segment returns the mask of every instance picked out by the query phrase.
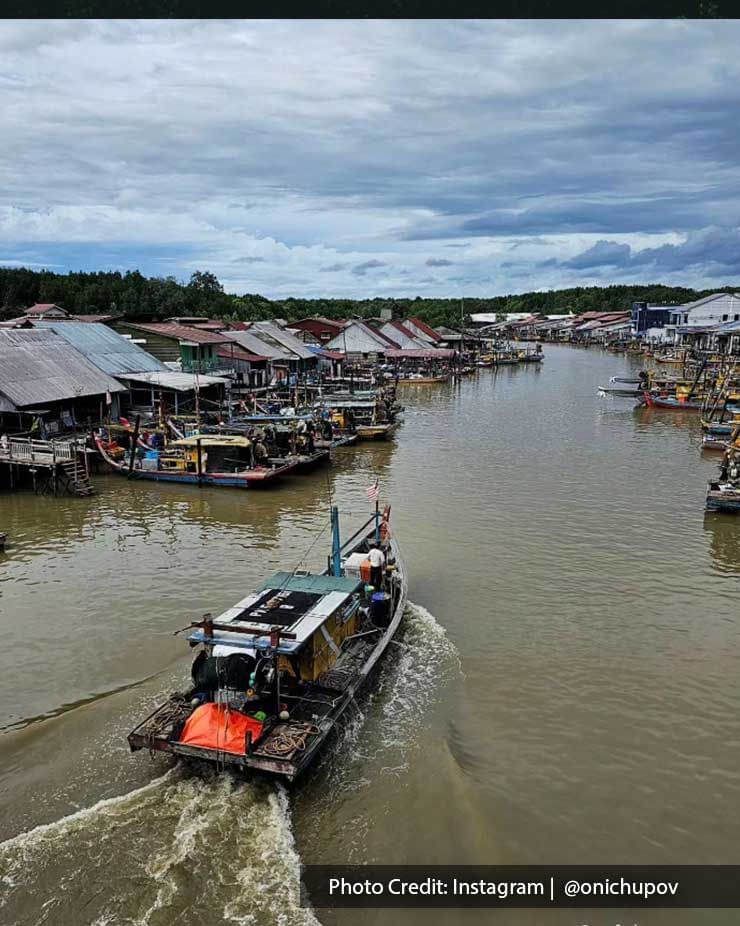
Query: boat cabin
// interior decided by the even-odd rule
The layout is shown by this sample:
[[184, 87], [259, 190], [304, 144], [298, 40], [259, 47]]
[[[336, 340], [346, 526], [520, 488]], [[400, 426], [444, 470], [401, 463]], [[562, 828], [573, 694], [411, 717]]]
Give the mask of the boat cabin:
[[210, 647], [214, 656], [225, 656], [236, 652], [247, 653], [254, 658], [269, 650], [275, 642], [275, 629], [280, 628], [276, 651], [280, 656], [280, 672], [296, 681], [314, 682], [333, 665], [343, 640], [356, 632], [362, 582], [360, 578], [328, 575], [296, 574], [280, 572], [265, 582], [257, 592], [248, 596], [218, 617], [213, 623], [217, 630], [210, 631], [205, 627], [192, 633], [188, 639], [193, 643], [203, 643]]

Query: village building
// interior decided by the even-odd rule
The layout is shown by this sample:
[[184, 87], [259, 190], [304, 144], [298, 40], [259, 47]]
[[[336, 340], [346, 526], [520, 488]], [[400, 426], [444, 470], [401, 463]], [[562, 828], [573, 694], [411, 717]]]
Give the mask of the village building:
[[0, 337], [0, 427], [10, 431], [26, 430], [44, 438], [79, 428], [88, 429], [108, 414], [118, 417], [120, 406], [120, 395], [126, 388], [93, 363], [64, 338], [50, 329], [1, 329]]
[[248, 332], [254, 335], [261, 341], [280, 349], [288, 354], [292, 359], [291, 371], [297, 373], [306, 373], [316, 370], [318, 363], [317, 356], [307, 345], [289, 330], [269, 321], [252, 322]]
[[211, 373], [224, 369], [217, 350], [230, 342], [228, 335], [199, 329], [176, 323], [145, 323], [120, 321], [114, 326], [119, 333], [126, 334], [138, 340], [146, 350], [164, 363], [177, 365], [185, 373]]
[[345, 327], [339, 335], [331, 340], [326, 346], [329, 350], [341, 352], [349, 362], [367, 361], [374, 363], [383, 359], [389, 349], [398, 349], [398, 344], [360, 320], [352, 320]]

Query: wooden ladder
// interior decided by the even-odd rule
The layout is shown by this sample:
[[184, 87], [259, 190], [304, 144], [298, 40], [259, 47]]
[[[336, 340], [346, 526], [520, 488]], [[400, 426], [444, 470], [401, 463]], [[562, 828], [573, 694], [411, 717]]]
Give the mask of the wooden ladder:
[[69, 493], [81, 497], [93, 495], [95, 491], [84, 469], [73, 461], [67, 461], [59, 463], [59, 467], [66, 481], [66, 488]]

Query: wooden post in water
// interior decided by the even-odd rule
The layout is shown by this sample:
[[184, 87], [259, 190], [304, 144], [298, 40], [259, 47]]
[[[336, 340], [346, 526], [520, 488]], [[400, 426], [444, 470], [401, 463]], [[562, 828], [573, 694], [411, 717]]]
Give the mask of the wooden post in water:
[[130, 457], [128, 475], [129, 479], [133, 474], [134, 464], [140, 426], [140, 415], [137, 415], [135, 423], [134, 432], [132, 439]]
[[197, 474], [198, 486], [202, 485], [202, 456], [201, 439], [197, 438], [196, 442], [197, 470]]

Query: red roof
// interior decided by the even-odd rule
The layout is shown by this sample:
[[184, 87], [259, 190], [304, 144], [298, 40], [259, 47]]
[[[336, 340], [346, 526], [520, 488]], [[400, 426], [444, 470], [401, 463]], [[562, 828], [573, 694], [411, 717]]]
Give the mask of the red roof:
[[187, 327], [194, 327], [200, 330], [206, 330], [220, 332], [227, 327], [223, 321], [217, 320], [208, 320], [210, 321], [196, 322], [192, 323], [192, 325], [187, 325]]
[[127, 323], [130, 327], [174, 338], [180, 341], [190, 341], [200, 344], [217, 344], [228, 343], [232, 340], [226, 335], [217, 334], [199, 329], [173, 323]]
[[218, 356], [223, 358], [241, 360], [249, 362], [264, 362], [270, 358], [260, 355], [254, 354], [235, 344], [219, 348], [216, 352]]
[[435, 341], [441, 341], [442, 339], [438, 333], [423, 321], [417, 317], [410, 317], [408, 320], [418, 327], [424, 333]]

